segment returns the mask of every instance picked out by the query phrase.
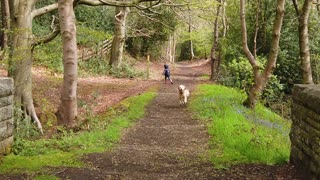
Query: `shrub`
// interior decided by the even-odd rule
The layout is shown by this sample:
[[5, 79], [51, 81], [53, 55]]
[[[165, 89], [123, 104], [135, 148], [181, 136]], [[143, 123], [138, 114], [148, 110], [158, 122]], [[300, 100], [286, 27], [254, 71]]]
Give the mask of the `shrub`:
[[[248, 93], [253, 84], [254, 80], [252, 67], [251, 66], [249, 62], [246, 58], [241, 57], [238, 59], [234, 59], [228, 64], [222, 68], [223, 76], [220, 80], [220, 82], [224, 85], [238, 88], [243, 90]], [[278, 98], [281, 97], [283, 92], [283, 86], [278, 79], [276, 75], [272, 75], [261, 96], [265, 105], [269, 105], [269, 103], [277, 102], [282, 99]], [[258, 59], [262, 65], [261, 66], [263, 67], [267, 59], [259, 57]]]

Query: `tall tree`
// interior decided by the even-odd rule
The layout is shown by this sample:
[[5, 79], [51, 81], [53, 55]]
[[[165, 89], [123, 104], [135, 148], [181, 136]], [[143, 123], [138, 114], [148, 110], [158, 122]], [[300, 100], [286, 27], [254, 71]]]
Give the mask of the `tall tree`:
[[216, 80], [217, 78], [218, 67], [220, 63], [219, 61], [220, 61], [219, 57], [217, 56], [217, 52], [219, 44], [219, 19], [221, 8], [222, 0], [218, 0], [218, 3], [217, 7], [215, 20], [214, 25], [213, 36], [213, 44], [211, 49], [211, 53], [210, 57], [211, 61], [211, 80]]
[[188, 11], [188, 28], [189, 38], [190, 38], [188, 42], [189, 44], [190, 54], [190, 58], [191, 60], [194, 59], [194, 55], [195, 57], [194, 52], [193, 44], [192, 33], [192, 21], [191, 6], [191, 1], [189, 0], [188, 1], [187, 7]]
[[167, 60], [171, 63], [174, 63], [175, 61], [175, 54], [176, 44], [175, 33], [169, 35], [167, 48], [166, 55]]
[[57, 8], [57, 4], [55, 3], [42, 8], [36, 9], [35, 6], [37, 0], [10, 0], [9, 2], [12, 33], [10, 39], [12, 41], [10, 45], [9, 64], [10, 64], [9, 71], [9, 75], [13, 77], [15, 82], [15, 102], [18, 107], [22, 107], [23, 111], [25, 115], [31, 117], [37, 124], [42, 133], [42, 126], [36, 114], [33, 102], [32, 95], [32, 75], [31, 71], [32, 63], [32, 46], [37, 43], [34, 38], [32, 32], [32, 21], [34, 18], [51, 11]]
[[129, 7], [116, 7], [115, 23], [114, 32], [111, 50], [111, 55], [109, 63], [111, 66], [119, 68], [122, 62], [124, 45], [125, 41], [126, 27], [126, 19], [127, 15], [129, 12]]
[[10, 28], [10, 19], [9, 4], [8, 0], [1, 0], [2, 24], [2, 30], [1, 45], [1, 49], [4, 50], [8, 47], [8, 32]]
[[254, 39], [253, 50], [253, 54], [256, 59], [257, 56], [257, 40], [259, 28], [259, 22], [260, 6], [260, 0], [257, 0], [256, 9], [255, 26]]
[[308, 24], [309, 16], [313, 0], [304, 0], [304, 3], [302, 8], [300, 11], [296, 0], [293, 0], [293, 4], [295, 8], [297, 16], [299, 17], [299, 40], [300, 54], [301, 70], [302, 68], [303, 82], [305, 84], [313, 84], [312, 69], [311, 70], [310, 54], [309, 41]]
[[240, 0], [240, 17], [241, 21], [242, 41], [243, 50], [251, 65], [253, 69], [254, 83], [249, 92], [248, 98], [244, 101], [244, 105], [251, 108], [255, 108], [256, 103], [259, 96], [265, 87], [269, 80], [275, 68], [279, 48], [279, 44], [283, 19], [284, 15], [284, 10], [285, 0], [277, 0], [276, 16], [274, 22], [272, 36], [271, 47], [266, 65], [264, 69], [262, 68], [257, 60], [250, 51], [248, 47], [247, 40], [247, 33], [245, 15], [245, 0]]
[[61, 103], [57, 113], [59, 122], [59, 124], [70, 128], [74, 127], [76, 123], [75, 121], [77, 116], [77, 71], [78, 70], [77, 55], [76, 32], [75, 17], [73, 6], [73, 0], [58, 0], [58, 8], [60, 24], [60, 29], [62, 38], [63, 54], [63, 63], [64, 71], [63, 82], [63, 86], [61, 92]]

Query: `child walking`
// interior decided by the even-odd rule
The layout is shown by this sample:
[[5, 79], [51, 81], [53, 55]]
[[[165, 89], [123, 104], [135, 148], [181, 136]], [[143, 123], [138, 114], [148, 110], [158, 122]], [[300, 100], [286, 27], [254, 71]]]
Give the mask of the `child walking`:
[[173, 83], [170, 77], [170, 72], [169, 67], [166, 63], [164, 66], [163, 76], [164, 74], [165, 78], [165, 85], [167, 81], [167, 78], [169, 80], [172, 85]]

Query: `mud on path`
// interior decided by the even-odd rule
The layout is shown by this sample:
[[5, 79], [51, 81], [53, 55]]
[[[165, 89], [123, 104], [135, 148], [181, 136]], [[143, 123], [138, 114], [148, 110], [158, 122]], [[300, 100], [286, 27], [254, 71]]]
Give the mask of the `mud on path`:
[[206, 154], [209, 147], [209, 136], [204, 124], [192, 118], [192, 114], [188, 111], [186, 106], [180, 106], [178, 100], [178, 93], [177, 88], [179, 84], [183, 84], [191, 89], [191, 93], [198, 81], [198, 77], [201, 76], [201, 71], [191, 74], [188, 73], [192, 67], [181, 66], [177, 66], [174, 71], [173, 75], [174, 85], [162, 83], [157, 96], [147, 108], [147, 112], [145, 117], [138, 121], [136, 125], [126, 131], [118, 145], [110, 152], [91, 154], [84, 157], [83, 161], [87, 164], [87, 168], [66, 168], [57, 170], [54, 175], [64, 179], [299, 179], [297, 172], [293, 167], [287, 164], [278, 166], [254, 165], [238, 165], [226, 170], [216, 170], [210, 162]]

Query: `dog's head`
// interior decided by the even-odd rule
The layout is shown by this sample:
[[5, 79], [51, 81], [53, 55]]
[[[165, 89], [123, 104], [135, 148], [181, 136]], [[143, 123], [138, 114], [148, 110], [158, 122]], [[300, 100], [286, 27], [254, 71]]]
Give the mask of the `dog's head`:
[[178, 89], [179, 91], [179, 93], [181, 93], [187, 88], [183, 85], [179, 85]]

